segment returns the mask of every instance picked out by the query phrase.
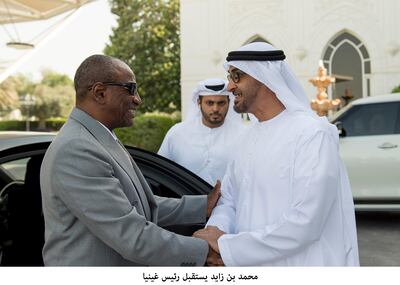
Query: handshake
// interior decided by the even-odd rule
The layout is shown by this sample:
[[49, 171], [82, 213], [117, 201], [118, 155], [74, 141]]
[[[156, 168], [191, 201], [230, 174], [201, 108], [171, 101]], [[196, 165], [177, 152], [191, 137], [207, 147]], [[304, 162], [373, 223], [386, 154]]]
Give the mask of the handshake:
[[[207, 266], [225, 266], [220, 255], [217, 239], [222, 235], [226, 233], [222, 231], [217, 227], [209, 226], [205, 228], [194, 232], [193, 236], [204, 240], [208, 242], [209, 246], [209, 250], [207, 258]], [[216, 205], [221, 195], [220, 191], [221, 183], [218, 179], [213, 190], [208, 194], [207, 205], [208, 203], [207, 210], [207, 217], [210, 217], [213, 209]]]
[[202, 239], [208, 242], [209, 246], [209, 250], [207, 258], [207, 265], [210, 266], [224, 266], [224, 264], [220, 254], [217, 240], [221, 235], [226, 234], [217, 227], [211, 226], [209, 226], [205, 228], [197, 231], [193, 234], [194, 237]]

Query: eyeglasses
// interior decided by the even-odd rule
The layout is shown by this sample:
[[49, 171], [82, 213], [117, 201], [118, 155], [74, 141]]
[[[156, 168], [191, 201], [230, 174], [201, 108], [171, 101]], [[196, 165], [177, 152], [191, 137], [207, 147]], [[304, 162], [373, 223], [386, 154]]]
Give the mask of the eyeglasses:
[[[124, 88], [130, 92], [130, 95], [134, 96], [137, 95], [137, 86], [136, 82], [119, 83], [115, 82], [98, 82], [104, 85], [113, 86], [120, 86]], [[94, 85], [93, 85], [89, 87], [88, 90], [90, 90], [92, 89]]]
[[246, 73], [238, 69], [237, 69], [230, 71], [231, 72], [227, 75], [227, 79], [230, 81], [234, 81], [232, 82], [237, 83], [241, 80], [240, 79], [241, 76], [246, 74]]

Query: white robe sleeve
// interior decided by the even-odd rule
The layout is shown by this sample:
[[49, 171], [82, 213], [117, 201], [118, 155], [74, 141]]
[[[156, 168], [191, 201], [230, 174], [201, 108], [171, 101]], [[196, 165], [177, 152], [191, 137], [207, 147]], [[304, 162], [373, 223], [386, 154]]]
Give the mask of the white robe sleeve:
[[328, 134], [318, 130], [316, 134], [301, 141], [296, 149], [295, 160], [292, 177], [293, 181], [293, 198], [289, 207], [282, 215], [277, 222], [251, 232], [242, 232], [235, 234], [227, 234], [220, 237], [218, 243], [223, 262], [229, 266], [253, 266], [280, 263], [304, 250], [315, 241], [319, 240], [331, 208], [338, 196], [339, 187], [339, 162], [337, 145], [330, 139]]
[[163, 141], [161, 145], [159, 150], [158, 150], [157, 154], [167, 158], [171, 160], [173, 160], [173, 155], [171, 149], [171, 129], [170, 129], [165, 136]]
[[208, 221], [207, 226], [211, 225], [217, 227], [226, 233], [234, 233], [234, 225], [236, 209], [236, 201], [235, 196], [233, 192], [235, 187], [233, 176], [234, 161], [231, 161], [228, 165], [226, 173], [222, 181], [221, 186], [221, 196], [216, 207], [213, 209], [212, 214]]

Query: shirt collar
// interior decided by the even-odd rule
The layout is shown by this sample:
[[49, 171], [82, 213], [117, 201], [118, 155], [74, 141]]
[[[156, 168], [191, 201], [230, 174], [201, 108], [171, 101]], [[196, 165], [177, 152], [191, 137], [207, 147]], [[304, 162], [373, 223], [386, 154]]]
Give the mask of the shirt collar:
[[118, 141], [118, 139], [114, 132], [112, 131], [99, 121], [98, 121], [100, 124], [102, 126], [111, 134], [115, 141]]

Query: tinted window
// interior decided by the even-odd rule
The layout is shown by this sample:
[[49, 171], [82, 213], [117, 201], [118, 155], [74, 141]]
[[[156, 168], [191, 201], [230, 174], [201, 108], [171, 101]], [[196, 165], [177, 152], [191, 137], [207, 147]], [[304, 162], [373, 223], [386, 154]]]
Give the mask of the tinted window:
[[338, 121], [341, 121], [346, 136], [358, 136], [377, 135], [392, 134], [396, 133], [396, 123], [398, 115], [399, 103], [395, 102], [388, 103], [384, 103], [360, 105], [354, 107], [348, 110]]

